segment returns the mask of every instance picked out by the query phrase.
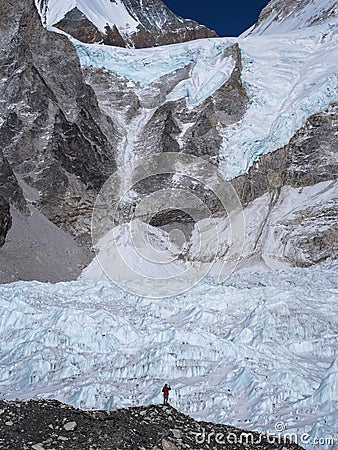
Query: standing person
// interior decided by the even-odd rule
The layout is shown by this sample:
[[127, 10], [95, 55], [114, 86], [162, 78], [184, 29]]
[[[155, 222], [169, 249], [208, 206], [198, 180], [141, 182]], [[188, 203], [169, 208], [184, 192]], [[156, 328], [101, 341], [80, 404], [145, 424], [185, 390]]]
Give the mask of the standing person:
[[168, 404], [169, 392], [171, 389], [170, 385], [165, 384], [163, 388], [162, 389], [164, 400], [163, 399], [163, 404], [166, 405]]

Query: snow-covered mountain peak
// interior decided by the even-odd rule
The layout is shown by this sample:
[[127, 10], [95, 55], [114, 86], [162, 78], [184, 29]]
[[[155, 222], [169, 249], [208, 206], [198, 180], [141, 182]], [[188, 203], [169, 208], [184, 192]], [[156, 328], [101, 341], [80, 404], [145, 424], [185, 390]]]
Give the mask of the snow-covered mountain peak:
[[216, 36], [216, 33], [193, 21], [176, 16], [161, 0], [61, 0], [36, 0], [36, 4], [44, 24], [48, 27], [54, 26], [68, 33], [83, 42], [90, 43], [99, 42], [122, 47], [130, 46], [134, 47], [149, 47], [192, 40], [199, 38]]
[[66, 15], [75, 10], [79, 11], [81, 13], [96, 26], [99, 31], [104, 32], [106, 24], [116, 24], [116, 26], [128, 33], [136, 30], [138, 23], [129, 13], [121, 0], [93, 0], [89, 2], [86, 0], [63, 0], [59, 1], [47, 0], [37, 0], [38, 7], [45, 23], [49, 26], [55, 25], [63, 19], [64, 19]]
[[326, 23], [337, 23], [338, 9], [337, 0], [271, 0], [268, 4], [262, 11], [256, 24], [252, 29], [251, 34], [282, 34], [299, 29], [303, 29], [314, 25]]

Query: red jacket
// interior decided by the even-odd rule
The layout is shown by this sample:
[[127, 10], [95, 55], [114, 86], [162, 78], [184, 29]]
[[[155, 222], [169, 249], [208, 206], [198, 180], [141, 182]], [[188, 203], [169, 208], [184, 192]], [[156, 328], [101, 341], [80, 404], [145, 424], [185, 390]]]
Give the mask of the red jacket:
[[162, 390], [162, 391], [164, 395], [164, 396], [168, 396], [169, 395], [169, 391], [171, 390], [170, 386], [166, 385], [165, 385]]

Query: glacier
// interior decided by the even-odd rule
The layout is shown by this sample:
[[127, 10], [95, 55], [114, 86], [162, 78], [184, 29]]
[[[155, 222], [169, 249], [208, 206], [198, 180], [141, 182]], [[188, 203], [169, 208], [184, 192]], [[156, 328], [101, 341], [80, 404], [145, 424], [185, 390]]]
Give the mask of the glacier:
[[293, 135], [303, 126], [308, 117], [324, 110], [329, 104], [338, 101], [338, 73], [337, 64], [338, 56], [337, 37], [338, 27], [329, 24], [288, 33], [284, 35], [250, 36], [238, 39], [242, 51], [243, 65], [242, 80], [250, 99], [250, 104], [247, 112], [242, 121], [225, 129], [223, 133], [223, 142], [220, 152], [220, 167], [229, 180], [246, 172], [261, 155], [271, 152], [288, 144]]
[[273, 151], [287, 144], [295, 133], [302, 127], [309, 116], [322, 111], [331, 103], [338, 101], [338, 75], [337, 62], [338, 58], [337, 37], [338, 26], [335, 20], [324, 24], [315, 25], [304, 30], [290, 31], [284, 34], [258, 35], [244, 35], [237, 38], [212, 38], [148, 49], [124, 49], [98, 44], [83, 44], [70, 37], [76, 49], [82, 66], [87, 67], [102, 68], [127, 79], [131, 83], [129, 87], [132, 91], [137, 83], [140, 92], [159, 79], [186, 67], [190, 67], [190, 78], [177, 84], [167, 96], [166, 101], [171, 101], [186, 98], [187, 106], [191, 108], [201, 103], [221, 87], [229, 78], [234, 68], [234, 62], [231, 57], [224, 58], [223, 52], [232, 45], [238, 44], [242, 54], [242, 81], [251, 102], [244, 117], [240, 122], [222, 128], [223, 141], [220, 150], [220, 168], [228, 180], [246, 172], [260, 155]]
[[[86, 44], [78, 41], [72, 37], [69, 37], [76, 49], [82, 66], [89, 66], [97, 68], [103, 68], [134, 82], [147, 86], [162, 77], [186, 66], [193, 63], [195, 76], [207, 77], [211, 68], [215, 66], [222, 70], [222, 64], [219, 63], [225, 49], [234, 43], [235, 39], [231, 38], [204, 39], [185, 43], [143, 49], [123, 48], [109, 46], [102, 44]], [[215, 86], [219, 86], [219, 80], [210, 86], [211, 93], [215, 90]], [[222, 84], [228, 79], [225, 77]], [[225, 64], [229, 64], [226, 59]]]
[[107, 281], [81, 280], [68, 283], [46, 284], [35, 282], [20, 282], [0, 286], [0, 364], [1, 396], [6, 399], [55, 398], [82, 408], [108, 408], [161, 402], [160, 388], [165, 381], [172, 385], [171, 404], [196, 418], [232, 424], [243, 428], [274, 432], [275, 423], [283, 422], [287, 433], [309, 436], [306, 443], [299, 443], [308, 450], [314, 450], [316, 439], [327, 439], [328, 444], [320, 447], [329, 450], [334, 448], [327, 438], [337, 439], [338, 374], [337, 359], [337, 264], [327, 262], [307, 269], [298, 268], [262, 273], [236, 273], [221, 285], [211, 276], [181, 296], [158, 300], [133, 296]]

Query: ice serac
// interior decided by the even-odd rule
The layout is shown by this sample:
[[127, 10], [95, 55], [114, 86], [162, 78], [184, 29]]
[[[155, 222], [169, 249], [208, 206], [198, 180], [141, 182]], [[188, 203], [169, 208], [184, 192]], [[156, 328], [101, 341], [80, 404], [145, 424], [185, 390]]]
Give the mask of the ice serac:
[[53, 26], [62, 30], [83, 42], [90, 43], [98, 42], [121, 47], [129, 47], [142, 48], [183, 42], [208, 37], [215, 37], [217, 33], [192, 20], [182, 18], [176, 15], [160, 0], [96, 0], [92, 1], [86, 0], [70, 0], [66, 1], [48, 0], [36, 0], [42, 19], [47, 26]]
[[257, 22], [251, 31], [251, 34], [279, 34], [309, 27], [314, 25], [332, 22], [338, 15], [338, 8], [336, 0], [271, 0], [268, 4], [262, 11]]

